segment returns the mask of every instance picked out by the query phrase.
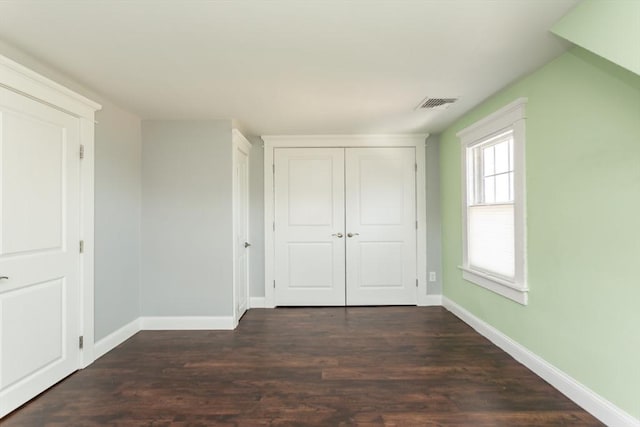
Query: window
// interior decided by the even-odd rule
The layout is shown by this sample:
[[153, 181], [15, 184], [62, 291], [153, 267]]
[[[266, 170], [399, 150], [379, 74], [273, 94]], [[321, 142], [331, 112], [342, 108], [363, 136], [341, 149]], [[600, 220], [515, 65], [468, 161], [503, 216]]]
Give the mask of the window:
[[526, 284], [524, 194], [524, 128], [526, 99], [520, 99], [458, 133], [461, 140], [464, 166], [463, 187], [463, 263], [461, 267], [464, 279], [518, 302], [526, 305], [528, 289]]

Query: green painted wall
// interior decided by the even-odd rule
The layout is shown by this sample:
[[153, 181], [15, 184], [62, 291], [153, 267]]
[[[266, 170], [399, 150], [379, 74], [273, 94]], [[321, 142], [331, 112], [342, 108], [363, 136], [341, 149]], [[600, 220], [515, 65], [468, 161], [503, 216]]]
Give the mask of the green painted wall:
[[[441, 141], [441, 198], [442, 206], [444, 295], [462, 306], [635, 417], [640, 417], [640, 77], [579, 48], [574, 48], [537, 71], [500, 92], [464, 116], [443, 133]], [[461, 192], [460, 145], [455, 133], [519, 97], [528, 97], [526, 129], [526, 152], [529, 305], [525, 307], [463, 280], [458, 267], [461, 263]]]
[[640, 75], [640, 0], [584, 0], [553, 26], [552, 31], [556, 34], [615, 63]]

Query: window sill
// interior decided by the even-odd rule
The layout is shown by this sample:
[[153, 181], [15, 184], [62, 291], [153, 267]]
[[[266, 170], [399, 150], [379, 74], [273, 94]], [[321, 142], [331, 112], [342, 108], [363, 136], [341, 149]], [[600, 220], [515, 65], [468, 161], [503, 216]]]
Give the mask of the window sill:
[[528, 301], [528, 288], [524, 287], [520, 287], [503, 279], [475, 270], [466, 267], [460, 266], [462, 273], [463, 279], [489, 290], [523, 305], [527, 305]]

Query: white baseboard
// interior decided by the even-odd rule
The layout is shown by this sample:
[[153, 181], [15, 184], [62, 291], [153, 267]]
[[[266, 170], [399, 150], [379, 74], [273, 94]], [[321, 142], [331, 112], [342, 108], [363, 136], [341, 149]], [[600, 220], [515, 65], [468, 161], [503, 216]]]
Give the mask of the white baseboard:
[[480, 319], [450, 299], [442, 297], [443, 306], [478, 332], [550, 384], [587, 411], [604, 423], [611, 427], [640, 427], [640, 421], [554, 366], [484, 321]]
[[250, 297], [250, 308], [265, 308], [265, 297]]
[[[442, 295], [423, 295], [425, 296], [420, 296], [417, 305], [420, 306], [442, 306]], [[265, 297], [250, 297], [250, 308], [266, 308], [266, 304]]]
[[442, 295], [426, 295], [422, 297], [421, 297], [418, 302], [418, 306], [442, 306]]
[[98, 341], [94, 345], [94, 356], [96, 360], [122, 343], [140, 331], [140, 326], [139, 317]]
[[141, 330], [233, 330], [235, 325], [234, 316], [161, 316], [159, 317], [140, 317], [140, 324]]

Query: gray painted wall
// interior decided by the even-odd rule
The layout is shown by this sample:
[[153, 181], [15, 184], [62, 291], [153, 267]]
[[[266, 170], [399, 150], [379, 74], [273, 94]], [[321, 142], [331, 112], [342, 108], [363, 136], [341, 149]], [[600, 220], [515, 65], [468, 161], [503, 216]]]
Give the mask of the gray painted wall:
[[442, 263], [441, 254], [442, 250], [441, 231], [440, 174], [440, 157], [439, 153], [440, 149], [439, 134], [428, 138], [426, 142], [426, 192], [427, 236], [427, 277], [429, 277], [429, 272], [436, 272], [436, 282], [427, 282], [427, 294], [432, 295], [438, 295], [442, 293]]
[[250, 297], [265, 297], [264, 272], [265, 248], [264, 243], [264, 163], [264, 151], [262, 140], [258, 137], [248, 137], [252, 145], [250, 158], [250, 237], [252, 245], [250, 256]]
[[140, 217], [140, 153], [141, 149], [140, 120], [137, 116], [117, 106], [101, 95], [79, 84], [76, 79], [43, 63], [17, 48], [0, 41], [0, 53], [41, 74], [101, 104], [104, 108], [96, 113], [95, 150], [95, 340], [97, 341], [130, 322], [139, 316]]
[[232, 122], [228, 120], [212, 121], [142, 121], [142, 241], [141, 274], [141, 316], [232, 316], [232, 310], [232, 134]]
[[95, 337], [96, 341], [106, 336], [133, 320], [139, 317], [140, 309], [139, 287], [140, 279], [140, 242], [141, 188], [141, 122], [139, 118], [122, 110], [103, 103], [103, 109], [97, 116], [96, 134], [95, 173], [96, 188], [95, 197]]

